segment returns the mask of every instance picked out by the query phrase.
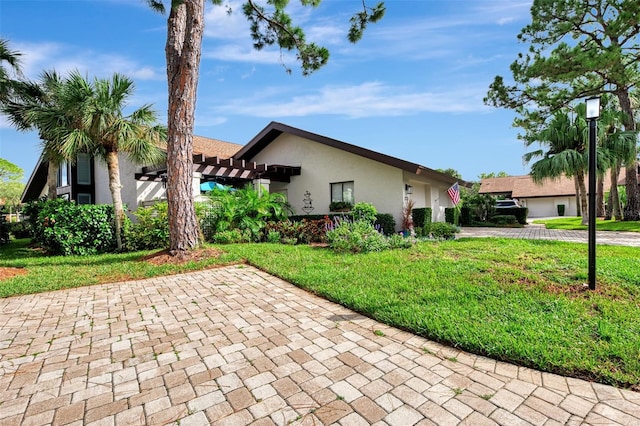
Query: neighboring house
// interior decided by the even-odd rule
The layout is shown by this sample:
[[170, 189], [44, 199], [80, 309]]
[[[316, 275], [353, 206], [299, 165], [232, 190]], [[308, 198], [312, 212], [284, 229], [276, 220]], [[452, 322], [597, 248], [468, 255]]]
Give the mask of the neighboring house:
[[[444, 221], [444, 209], [452, 205], [446, 190], [458, 180], [450, 176], [420, 165], [276, 122], [272, 122], [244, 146], [194, 136], [194, 194], [200, 195], [200, 185], [205, 182], [215, 182], [238, 187], [250, 183], [269, 191], [283, 193], [296, 214], [328, 214], [331, 201], [364, 202], [372, 203], [380, 213], [392, 214], [398, 226], [402, 223], [403, 204], [409, 196], [415, 201], [415, 208], [432, 207], [434, 221]], [[164, 181], [167, 167], [135, 167], [126, 161], [121, 161], [121, 173], [124, 200], [130, 206], [146, 204], [165, 197]], [[105, 170], [102, 165], [94, 165], [94, 203], [110, 203]], [[46, 162], [44, 168], [45, 181], [25, 191], [24, 202], [44, 194], [46, 178]], [[71, 189], [70, 198], [77, 199]], [[69, 174], [75, 177], [73, 168]]]
[[[517, 199], [523, 207], [528, 207], [528, 218], [558, 216], [558, 205], [565, 205], [565, 216], [577, 216], [577, 203], [574, 179], [563, 176], [558, 179], [546, 179], [541, 184], [535, 183], [530, 175], [517, 176], [490, 178], [482, 179], [479, 193], [508, 198]], [[605, 192], [609, 191], [611, 181], [606, 174], [604, 184]], [[588, 192], [588, 176], [585, 176], [585, 185]]]

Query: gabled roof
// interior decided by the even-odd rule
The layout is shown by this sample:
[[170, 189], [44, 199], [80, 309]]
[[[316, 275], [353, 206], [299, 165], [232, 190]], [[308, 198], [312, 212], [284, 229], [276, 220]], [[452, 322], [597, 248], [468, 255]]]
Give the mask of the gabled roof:
[[193, 148], [194, 154], [203, 154], [208, 157], [217, 157], [221, 159], [227, 159], [233, 156], [236, 152], [240, 150], [243, 146], [239, 144], [227, 142], [215, 139], [193, 135]]
[[354, 145], [277, 122], [272, 122], [259, 133], [232, 157], [236, 159], [240, 159], [249, 160], [254, 157], [267, 146], [281, 135], [287, 133], [335, 148], [354, 154], [413, 173], [427, 177], [444, 183], [451, 184], [458, 182], [462, 185], [468, 185], [468, 183], [424, 166]]

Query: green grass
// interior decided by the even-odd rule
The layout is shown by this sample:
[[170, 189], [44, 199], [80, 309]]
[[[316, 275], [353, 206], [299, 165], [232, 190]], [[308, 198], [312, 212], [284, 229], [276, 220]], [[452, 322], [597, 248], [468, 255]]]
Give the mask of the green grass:
[[119, 254], [108, 254], [92, 256], [46, 256], [42, 252], [28, 248], [29, 239], [14, 240], [7, 246], [0, 246], [0, 267], [11, 267], [22, 268], [28, 273], [9, 279], [0, 281], [0, 297], [4, 297], [104, 283], [147, 278], [174, 274], [203, 269], [223, 264], [234, 263], [242, 260], [227, 253], [218, 258], [211, 258], [198, 262], [190, 262], [183, 265], [156, 265], [140, 260], [154, 251]]
[[[541, 224], [545, 224], [547, 229], [580, 230], [587, 230], [588, 226], [581, 224], [581, 217], [561, 217], [563, 218], [558, 218], [542, 220], [534, 220], [533, 223]], [[599, 218], [596, 221], [596, 230], [601, 231], [638, 232], [640, 232], [640, 221], [606, 221]]]
[[15, 242], [0, 251], [0, 266], [25, 267], [27, 275], [0, 281], [0, 295], [5, 296], [196, 270], [245, 259], [250, 263], [299, 286], [378, 320], [464, 350], [538, 369], [625, 387], [639, 387], [640, 380], [640, 248], [605, 246], [598, 247], [598, 289], [594, 292], [582, 290], [587, 278], [587, 245], [560, 242], [502, 239], [463, 239], [454, 241], [420, 243], [412, 249], [355, 255], [334, 253], [324, 248], [270, 244], [223, 245], [224, 256], [180, 266], [155, 266], [139, 260], [147, 253], [77, 257], [48, 257], [28, 249], [25, 242]]

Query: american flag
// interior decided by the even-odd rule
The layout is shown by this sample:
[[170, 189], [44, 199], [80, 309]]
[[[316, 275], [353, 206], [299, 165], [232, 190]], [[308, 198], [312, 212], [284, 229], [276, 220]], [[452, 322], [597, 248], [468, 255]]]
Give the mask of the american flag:
[[448, 194], [451, 199], [451, 200], [455, 207], [459, 204], [460, 200], [460, 194], [458, 182], [455, 183], [455, 184], [450, 187], [447, 191]]

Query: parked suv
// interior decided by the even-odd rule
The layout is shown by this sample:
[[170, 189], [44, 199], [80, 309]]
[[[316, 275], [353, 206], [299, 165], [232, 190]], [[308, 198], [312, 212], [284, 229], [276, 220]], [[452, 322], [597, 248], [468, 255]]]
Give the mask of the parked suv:
[[496, 203], [496, 209], [506, 208], [521, 207], [520, 203], [515, 199], [506, 199], [502, 200], [497, 200]]

